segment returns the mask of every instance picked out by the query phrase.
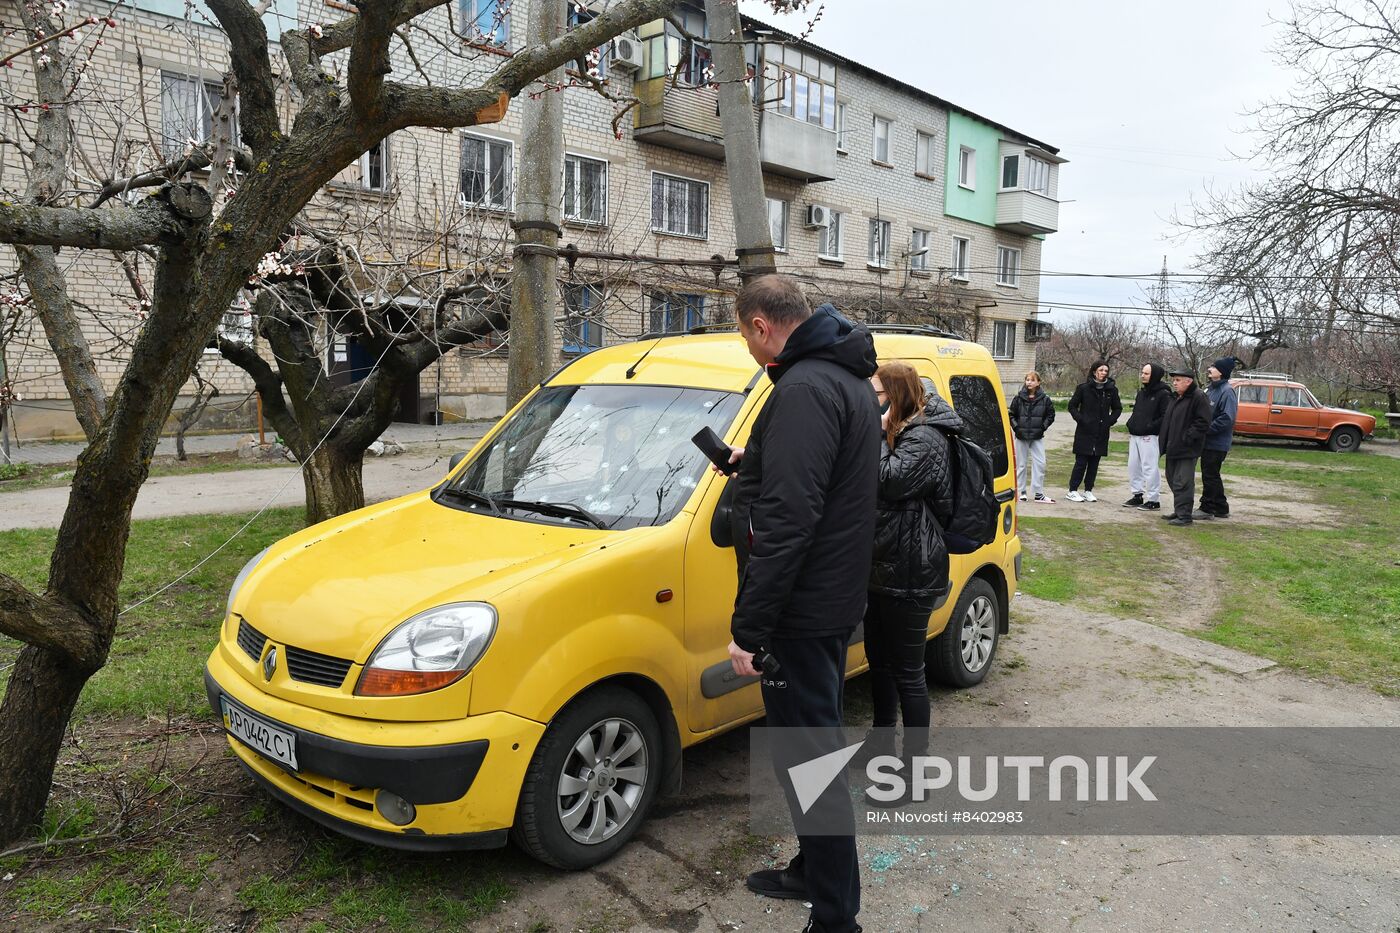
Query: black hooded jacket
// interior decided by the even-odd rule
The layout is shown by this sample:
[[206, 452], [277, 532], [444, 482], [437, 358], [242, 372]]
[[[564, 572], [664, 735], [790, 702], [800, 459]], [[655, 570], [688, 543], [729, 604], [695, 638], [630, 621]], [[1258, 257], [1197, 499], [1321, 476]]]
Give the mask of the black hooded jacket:
[[747, 652], [767, 646], [771, 637], [810, 637], [850, 632], [863, 619], [874, 538], [879, 462], [880, 413], [869, 381], [877, 366], [873, 340], [865, 327], [846, 320], [830, 305], [822, 305], [792, 333], [779, 357], [766, 370], [775, 387], [756, 420], [738, 473], [734, 509], [741, 528], [746, 524], [752, 536], [746, 559], [741, 556], [740, 581], [730, 630], [736, 643]]
[[1023, 386], [1009, 405], [1010, 422], [1016, 438], [1027, 441], [1041, 440], [1055, 419], [1054, 403], [1042, 389], [1032, 398], [1027, 388]]
[[1162, 381], [1165, 374], [1164, 368], [1155, 364], [1150, 364], [1150, 381], [1139, 388], [1127, 426], [1130, 435], [1139, 436], [1156, 436], [1160, 434], [1163, 419], [1173, 396], [1171, 389]]
[[869, 587], [872, 591], [909, 599], [935, 598], [947, 593], [949, 585], [949, 560], [940, 525], [950, 517], [954, 506], [948, 437], [944, 432], [961, 433], [964, 423], [945, 400], [933, 393], [922, 411], [896, 435], [893, 451], [882, 438], [880, 442], [879, 487], [874, 550]]
[[1077, 387], [1069, 403], [1067, 410], [1076, 423], [1073, 451], [1076, 455], [1103, 456], [1107, 454], [1110, 430], [1120, 417], [1122, 409], [1120, 396], [1114, 380], [1110, 377], [1101, 385], [1090, 379]]

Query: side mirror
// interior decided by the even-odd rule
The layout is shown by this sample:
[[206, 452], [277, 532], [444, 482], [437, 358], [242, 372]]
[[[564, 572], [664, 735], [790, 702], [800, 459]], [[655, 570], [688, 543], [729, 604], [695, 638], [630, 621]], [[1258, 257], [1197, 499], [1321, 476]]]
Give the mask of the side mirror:
[[456, 468], [465, 457], [467, 453], [464, 451], [460, 451], [451, 455], [449, 462], [449, 472], [455, 470]]
[[734, 536], [732, 526], [735, 483], [728, 482], [717, 503], [711, 521], [710, 530], [712, 542], [718, 547], [723, 548], [734, 547]]

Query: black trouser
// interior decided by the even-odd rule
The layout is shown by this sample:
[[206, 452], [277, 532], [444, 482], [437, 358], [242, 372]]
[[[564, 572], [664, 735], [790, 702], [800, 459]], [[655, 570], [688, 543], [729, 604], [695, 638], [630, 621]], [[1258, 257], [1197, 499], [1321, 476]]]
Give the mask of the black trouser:
[[1099, 463], [1101, 456], [1076, 454], [1075, 462], [1072, 472], [1069, 487], [1071, 491], [1078, 490], [1082, 480], [1086, 491], [1091, 491], [1095, 484]]
[[906, 730], [906, 753], [912, 753], [907, 741], [914, 729], [926, 730], [931, 721], [929, 696], [925, 676], [925, 648], [934, 599], [908, 599], [872, 592], [868, 596], [865, 624], [865, 651], [869, 661], [874, 712], [873, 726], [877, 728], [894, 727], [901, 718]]
[[[839, 750], [847, 643], [849, 633], [798, 639], [774, 638], [768, 648], [780, 665], [779, 673], [760, 681], [769, 728], [817, 727], [810, 732], [812, 745], [802, 753], [807, 760]], [[840, 821], [850, 828], [845, 834], [820, 836], [799, 835], [799, 855], [790, 866], [803, 872], [812, 906], [811, 917], [826, 931], [849, 933], [856, 929], [855, 918], [860, 908], [859, 870], [848, 784], [844, 768], [823, 796], [824, 806], [836, 805]], [[774, 766], [795, 821], [801, 813], [784, 764], [775, 757]]]
[[1221, 467], [1227, 456], [1229, 451], [1207, 449], [1202, 452], [1200, 463], [1202, 486], [1202, 494], [1199, 507], [1201, 511], [1220, 516], [1229, 515], [1229, 505], [1225, 492], [1221, 476]]
[[1175, 517], [1188, 521], [1192, 520], [1195, 481], [1195, 458], [1166, 458], [1166, 478], [1173, 495]]

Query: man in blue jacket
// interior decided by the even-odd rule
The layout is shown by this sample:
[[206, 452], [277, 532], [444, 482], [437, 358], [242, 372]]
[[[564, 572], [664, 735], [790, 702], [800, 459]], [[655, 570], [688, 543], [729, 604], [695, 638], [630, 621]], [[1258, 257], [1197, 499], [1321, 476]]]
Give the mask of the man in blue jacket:
[[1231, 448], [1238, 407], [1236, 393], [1229, 380], [1238, 361], [1233, 357], [1225, 357], [1216, 361], [1206, 372], [1211, 382], [1205, 391], [1211, 407], [1211, 421], [1201, 458], [1202, 494], [1198, 510], [1192, 514], [1194, 518], [1207, 520], [1228, 518], [1230, 510], [1221, 478], [1221, 467]]

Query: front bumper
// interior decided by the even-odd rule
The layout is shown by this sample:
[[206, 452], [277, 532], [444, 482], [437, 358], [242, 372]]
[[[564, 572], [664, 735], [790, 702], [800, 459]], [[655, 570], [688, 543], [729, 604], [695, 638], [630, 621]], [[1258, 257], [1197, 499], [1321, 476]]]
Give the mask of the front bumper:
[[[221, 713], [221, 696], [296, 736], [297, 771], [267, 758], [230, 734], [228, 738], [231, 750], [257, 782], [289, 806], [321, 824], [356, 839], [388, 847], [431, 850], [485, 848], [503, 845], [513, 819], [524, 774], [544, 726], [501, 712], [443, 722], [402, 723], [365, 720], [324, 712], [263, 693], [224, 662], [217, 649], [205, 670], [206, 694], [216, 714]], [[375, 808], [375, 795], [385, 789], [416, 805], [417, 817], [407, 826], [395, 826]]]

